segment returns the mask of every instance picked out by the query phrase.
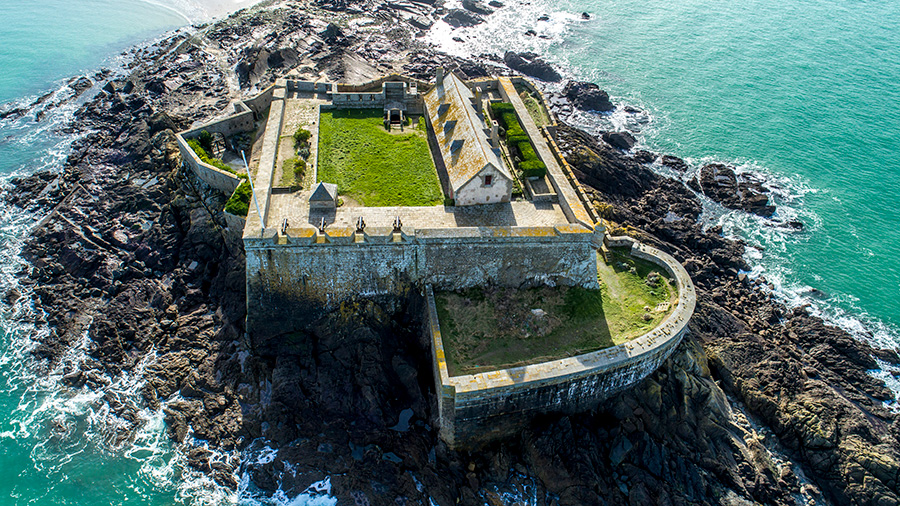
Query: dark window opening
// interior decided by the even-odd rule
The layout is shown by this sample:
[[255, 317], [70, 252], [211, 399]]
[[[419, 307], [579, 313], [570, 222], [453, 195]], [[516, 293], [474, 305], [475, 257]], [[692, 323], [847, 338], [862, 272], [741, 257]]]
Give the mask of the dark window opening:
[[493, 179], [493, 175], [486, 175], [484, 178], [484, 185], [487, 186], [491, 186], [492, 184]]

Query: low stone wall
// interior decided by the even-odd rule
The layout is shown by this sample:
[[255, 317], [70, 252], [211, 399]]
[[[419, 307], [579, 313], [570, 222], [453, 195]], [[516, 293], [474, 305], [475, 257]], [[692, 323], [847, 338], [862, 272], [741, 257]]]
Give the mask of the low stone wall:
[[412, 285], [430, 284], [443, 290], [489, 285], [521, 287], [554, 284], [597, 287], [595, 233], [579, 224], [553, 227], [514, 227], [407, 230], [396, 234], [389, 228], [367, 228], [364, 234], [358, 234], [351, 228], [329, 227], [324, 235], [311, 227], [289, 229], [286, 235], [279, 235], [270, 229], [264, 234], [254, 235], [245, 230], [244, 243], [247, 261], [248, 331], [262, 338], [292, 331], [303, 323], [302, 308], [317, 305], [324, 308], [337, 307], [342, 301], [361, 296], [393, 295], [406, 293]]
[[[455, 377], [449, 377], [432, 288], [426, 287], [427, 330], [435, 366], [435, 381], [439, 399], [438, 420], [441, 436], [450, 446], [458, 448], [474, 448], [492, 439], [514, 433], [537, 412], [574, 412], [590, 409], [604, 399], [633, 385], [654, 371], [671, 353], [688, 330], [687, 325], [696, 303], [696, 293], [687, 272], [673, 257], [656, 249], [630, 240], [632, 255], [658, 264], [672, 276], [678, 290], [678, 305], [656, 329], [628, 343], [587, 354], [529, 366]], [[623, 243], [627, 239], [615, 238]]]
[[201, 161], [187, 143], [184, 137], [179, 133], [176, 138], [183, 161], [195, 174], [199, 178], [214, 188], [230, 196], [242, 180], [235, 175], [217, 168]]

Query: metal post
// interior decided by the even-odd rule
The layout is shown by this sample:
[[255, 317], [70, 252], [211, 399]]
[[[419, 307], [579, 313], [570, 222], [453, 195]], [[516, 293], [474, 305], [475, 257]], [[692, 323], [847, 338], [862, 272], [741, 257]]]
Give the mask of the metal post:
[[251, 195], [255, 204], [260, 219], [261, 231], [262, 236], [265, 230], [265, 226], [263, 222], [263, 216], [260, 209], [253, 185], [252, 180], [252, 176], [250, 172], [249, 166], [246, 159], [245, 153], [242, 149], [241, 153], [247, 175], [247, 180], [250, 185], [251, 189]]

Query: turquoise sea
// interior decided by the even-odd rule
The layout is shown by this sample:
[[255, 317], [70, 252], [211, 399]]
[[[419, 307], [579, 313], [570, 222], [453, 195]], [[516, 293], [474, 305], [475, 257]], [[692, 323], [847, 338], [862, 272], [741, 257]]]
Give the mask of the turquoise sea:
[[[896, 346], [900, 341], [900, 182], [900, 84], [900, 4], [884, 0], [866, 2], [775, 0], [723, 3], [710, 0], [618, 0], [603, 2], [580, 0], [532, 0], [526, 5], [511, 1], [481, 26], [453, 31], [439, 24], [429, 38], [449, 52], [464, 54], [534, 49], [562, 66], [567, 76], [596, 81], [619, 103], [640, 107], [644, 114], [577, 115], [569, 119], [588, 129], [630, 129], [650, 149], [678, 154], [697, 167], [708, 161], [726, 162], [764, 175], [779, 204], [776, 220], [768, 221], [706, 203], [704, 220], [748, 241], [753, 274], [771, 280], [778, 295], [792, 304], [811, 304], [814, 310], [869, 339]], [[109, 415], [102, 393], [62, 388], [57, 371], [36, 369], [28, 354], [30, 330], [30, 308], [21, 304], [0, 313], [0, 505], [39, 504], [330, 504], [326, 497], [251, 499], [252, 493], [226, 494], [184, 467], [180, 453], [168, 443], [161, 413], [145, 410], [143, 427], [133, 439], [120, 442], [108, 439], [121, 421]], [[59, 90], [64, 78], [119, 65], [116, 55], [123, 49], [207, 16], [201, 5], [189, 1], [93, 0], [6, 0], [0, 4], [0, 103], [29, 102], [46, 92]], [[26, 120], [0, 122], [0, 178], [60, 165], [70, 141], [53, 129], [71, 115], [74, 105], [48, 116], [43, 123]], [[15, 284], [18, 245], [35, 217], [0, 207], [0, 295]], [[141, 377], [115, 378], [107, 390], [137, 400]], [[806, 223], [803, 232], [792, 231], [777, 224], [793, 217]], [[85, 349], [75, 349], [66, 360], [82, 360]], [[539, 36], [524, 35], [533, 28]]]

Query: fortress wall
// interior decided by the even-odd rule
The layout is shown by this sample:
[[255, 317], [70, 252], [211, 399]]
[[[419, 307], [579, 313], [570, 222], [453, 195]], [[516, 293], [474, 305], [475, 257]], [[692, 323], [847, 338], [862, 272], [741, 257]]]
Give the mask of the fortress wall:
[[269, 108], [273, 99], [273, 93], [275, 89], [275, 85], [271, 85], [256, 96], [251, 99], [245, 99], [242, 103], [254, 113], [256, 118], [259, 119], [264, 111]]
[[[591, 231], [573, 232], [546, 227], [539, 229], [500, 229], [489, 233], [482, 229], [419, 230], [412, 234], [392, 234], [390, 228], [367, 230], [364, 242], [357, 243], [353, 229], [329, 228], [322, 236], [313, 228], [291, 229], [286, 236], [276, 235], [274, 230], [268, 230], [265, 238], [244, 236], [247, 263], [248, 329], [256, 338], [264, 339], [300, 328], [311, 315], [303, 313], [306, 308], [335, 308], [343, 301], [358, 297], [405, 294], [413, 284], [431, 284], [444, 290], [492, 284], [517, 287], [550, 284], [597, 286], [596, 255]], [[324, 244], [315, 241], [330, 241]]]
[[525, 382], [506, 387], [462, 393], [453, 390], [453, 394], [439, 397], [445, 405], [439, 412], [452, 412], [451, 429], [441, 426], [442, 436], [452, 446], [460, 448], [474, 448], [493, 439], [514, 433], [522, 428], [522, 422], [529, 420], [535, 413], [552, 412], [572, 413], [590, 410], [607, 398], [630, 387], [656, 370], [680, 342], [687, 329], [685, 327], [680, 334], [669, 340], [664, 345], [646, 353], [621, 360], [612, 359], [601, 365], [585, 370], [578, 374], [552, 377], [544, 380]]
[[199, 178], [214, 188], [230, 196], [241, 182], [240, 178], [231, 173], [225, 171], [212, 166], [201, 161], [187, 143], [180, 133], [176, 137], [183, 161]]
[[670, 255], [626, 237], [614, 237], [608, 242], [631, 246], [632, 256], [656, 263], [672, 277], [678, 290], [677, 306], [658, 327], [636, 339], [621, 345], [578, 356], [527, 366], [456, 377], [449, 377], [432, 288], [426, 286], [427, 332], [431, 341], [439, 406], [438, 412], [441, 437], [451, 446], [459, 448], [475, 448], [491, 439], [513, 434], [536, 412], [574, 412], [589, 409], [610, 396], [631, 386], [651, 373], [665, 361], [688, 331], [688, 324], [696, 303], [696, 294], [689, 276], [682, 266]]

